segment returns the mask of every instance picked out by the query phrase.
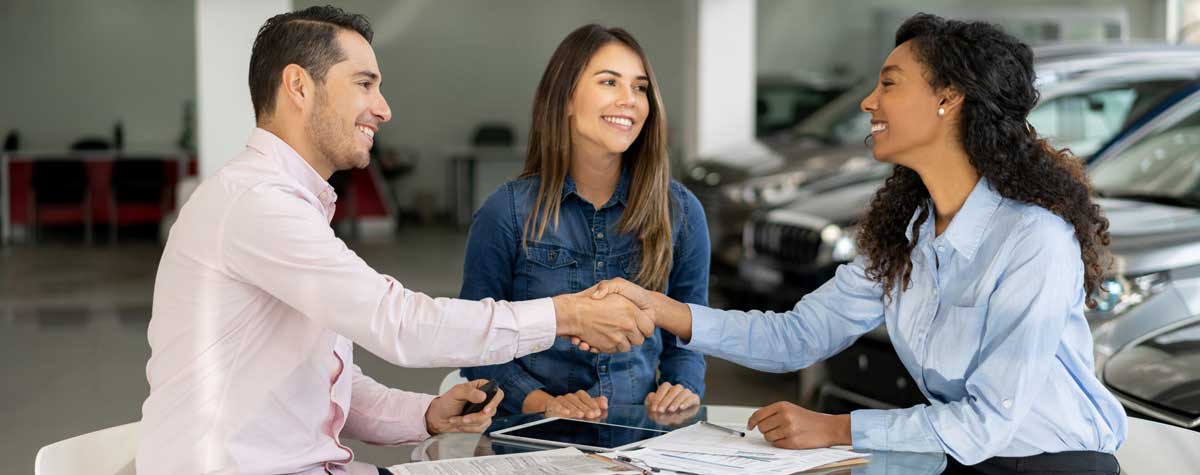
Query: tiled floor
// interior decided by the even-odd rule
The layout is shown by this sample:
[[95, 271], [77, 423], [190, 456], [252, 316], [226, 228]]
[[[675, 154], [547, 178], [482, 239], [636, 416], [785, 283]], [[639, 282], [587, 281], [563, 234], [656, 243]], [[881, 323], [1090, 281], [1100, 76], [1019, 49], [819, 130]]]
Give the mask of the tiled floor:
[[[0, 457], [14, 473], [31, 473], [35, 453], [43, 445], [82, 433], [140, 419], [140, 406], [148, 391], [144, 371], [149, 352], [145, 338], [154, 280], [160, 249], [156, 243], [142, 241], [111, 247], [99, 245], [90, 249], [71, 244], [49, 244], [36, 247], [18, 245], [0, 249], [0, 422]], [[395, 239], [356, 242], [350, 245], [368, 263], [411, 288], [436, 296], [455, 296], [459, 290], [465, 233], [445, 228], [414, 228], [401, 231]], [[710, 359], [707, 403], [760, 405], [784, 399], [793, 400], [799, 390], [795, 375], [771, 375], [743, 369], [726, 362]], [[360, 349], [354, 357], [363, 370], [385, 384], [413, 391], [434, 392], [449, 369], [416, 369], [395, 367]], [[378, 464], [400, 463], [408, 459], [408, 448], [389, 448], [352, 444], [359, 459]]]

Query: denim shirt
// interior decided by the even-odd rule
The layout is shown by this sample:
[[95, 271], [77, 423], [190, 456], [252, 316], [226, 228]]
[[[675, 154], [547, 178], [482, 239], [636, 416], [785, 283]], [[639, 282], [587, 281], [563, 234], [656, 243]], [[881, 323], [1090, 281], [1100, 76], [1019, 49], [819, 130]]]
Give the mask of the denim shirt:
[[981, 178], [945, 231], [936, 237], [932, 217], [921, 223], [911, 255], [911, 287], [883, 299], [882, 285], [867, 276], [864, 256], [838, 268], [835, 277], [805, 297], [786, 313], [721, 311], [692, 305], [692, 338], [686, 347], [761, 370], [780, 372], [797, 370], [841, 351], [861, 335], [884, 323], [897, 354], [930, 404], [887, 410], [858, 410], [851, 413], [851, 433], [855, 449], [914, 452], [943, 452], [968, 465], [996, 456], [1019, 457], [1051, 452], [1078, 451], [1115, 452], [1126, 436], [1126, 415], [1121, 405], [1095, 375], [1092, 336], [1084, 314], [1083, 265], [1073, 226], [1044, 208], [1004, 198]]
[[[468, 235], [461, 299], [528, 300], [582, 291], [605, 279], [620, 277], [636, 282], [641, 260], [641, 241], [635, 236], [617, 230], [628, 199], [630, 176], [625, 169], [611, 198], [599, 210], [577, 193], [574, 181], [569, 176], [564, 185], [557, 229], [551, 221], [541, 239], [529, 238], [522, 249], [522, 237], [525, 221], [535, 205], [539, 178], [509, 181], [490, 196], [476, 214]], [[463, 369], [461, 374], [470, 379], [493, 379], [507, 393], [499, 408], [501, 413], [520, 413], [527, 394], [539, 389], [555, 396], [584, 390], [594, 397], [606, 396], [612, 404], [642, 404], [646, 395], [663, 382], [680, 384], [703, 398], [706, 363], [701, 354], [681, 348], [675, 336], [658, 328], [653, 337], [626, 353], [596, 355], [575, 348], [566, 337], [559, 337], [552, 348], [504, 364]], [[673, 263], [664, 293], [682, 302], [706, 305], [710, 251], [706, 220], [701, 205], [693, 194], [677, 182], [670, 182]]]

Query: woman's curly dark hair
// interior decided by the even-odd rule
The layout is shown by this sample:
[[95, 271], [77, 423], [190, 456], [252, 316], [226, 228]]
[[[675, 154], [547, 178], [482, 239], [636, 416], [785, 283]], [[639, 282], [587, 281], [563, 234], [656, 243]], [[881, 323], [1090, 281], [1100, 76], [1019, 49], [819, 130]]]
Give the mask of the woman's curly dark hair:
[[[1027, 116], [1040, 97], [1034, 85], [1033, 50], [992, 24], [949, 20], [921, 12], [906, 20], [896, 32], [895, 46], [910, 41], [917, 60], [925, 66], [927, 79], [935, 92], [949, 88], [963, 95], [958, 133], [971, 164], [1003, 197], [1043, 207], [1069, 222], [1079, 243], [1085, 272], [1084, 284], [1089, 308], [1096, 305], [1092, 297], [1107, 266], [1108, 221], [1091, 198], [1091, 186], [1082, 164], [1069, 150], [1052, 148], [1027, 122]], [[859, 227], [858, 248], [868, 259], [867, 276], [882, 283], [885, 296], [898, 286], [902, 291], [910, 286], [912, 266], [910, 255], [919, 235], [920, 226], [930, 216], [929, 193], [918, 174], [910, 168], [898, 165], [873, 200]], [[918, 212], [909, 241], [905, 232], [914, 214]]]

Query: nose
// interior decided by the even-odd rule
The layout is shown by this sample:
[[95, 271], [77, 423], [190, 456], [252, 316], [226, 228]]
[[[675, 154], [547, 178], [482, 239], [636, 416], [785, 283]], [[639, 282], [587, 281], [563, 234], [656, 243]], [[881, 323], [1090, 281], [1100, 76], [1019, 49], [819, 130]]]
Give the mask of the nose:
[[878, 87], [872, 90], [871, 94], [869, 95], [860, 102], [860, 107], [862, 111], [869, 113], [878, 110], [878, 102], [877, 97]]
[[637, 93], [634, 89], [634, 85], [628, 88], [622, 88], [623, 92], [618, 99], [617, 105], [621, 107], [633, 107], [637, 105]]
[[392, 117], [392, 112], [386, 100], [383, 96], [381, 92], [376, 92], [376, 99], [373, 104], [370, 111], [372, 115], [376, 117], [382, 123], [390, 121]]

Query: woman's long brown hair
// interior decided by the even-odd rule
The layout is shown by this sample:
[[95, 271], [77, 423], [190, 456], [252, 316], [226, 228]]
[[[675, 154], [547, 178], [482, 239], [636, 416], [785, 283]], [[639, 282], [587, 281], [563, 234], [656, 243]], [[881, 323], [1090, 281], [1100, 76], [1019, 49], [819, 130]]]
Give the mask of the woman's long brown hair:
[[648, 289], [664, 291], [673, 260], [671, 234], [669, 190], [670, 182], [667, 146], [667, 118], [658, 91], [656, 77], [641, 47], [631, 34], [620, 28], [606, 28], [592, 23], [575, 30], [566, 37], [552, 55], [540, 81], [535, 95], [527, 156], [521, 178], [538, 177], [540, 181], [534, 208], [525, 222], [522, 243], [524, 248], [532, 231], [533, 239], [541, 239], [549, 224], [557, 228], [561, 196], [570, 165], [572, 147], [570, 122], [567, 111], [577, 83], [593, 55], [606, 44], [617, 42], [631, 49], [640, 57], [650, 84], [647, 94], [649, 111], [639, 136], [622, 156], [622, 167], [630, 167], [631, 183], [627, 205], [618, 226], [620, 233], [635, 233], [642, 245], [640, 272], [633, 279]]

